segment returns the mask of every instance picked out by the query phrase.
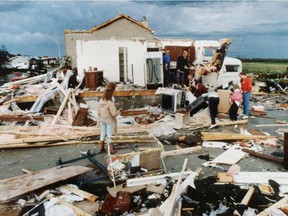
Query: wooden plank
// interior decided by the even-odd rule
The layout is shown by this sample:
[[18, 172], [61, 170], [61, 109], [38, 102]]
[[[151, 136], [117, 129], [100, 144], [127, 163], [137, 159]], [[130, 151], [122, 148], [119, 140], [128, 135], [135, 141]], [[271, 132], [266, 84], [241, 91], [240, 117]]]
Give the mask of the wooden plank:
[[[241, 202], [241, 205], [243, 205], [247, 206], [255, 190], [255, 189], [254, 187], [250, 187], [246, 194], [245, 195]], [[233, 214], [234, 215], [240, 216], [240, 214], [236, 209]]]
[[[127, 97], [128, 96], [154, 96], [156, 91], [157, 90], [126, 90], [128, 91], [122, 90], [124, 91], [115, 91], [113, 95], [114, 96], [116, 97], [121, 96]], [[78, 95], [81, 97], [101, 97], [103, 94], [103, 92], [95, 91], [85, 91], [87, 92], [82, 92]]]
[[275, 181], [280, 185], [287, 186], [288, 184], [288, 180], [287, 182], [288, 177], [288, 173], [286, 172], [241, 172], [236, 175], [233, 175], [233, 177], [235, 184], [269, 184], [269, 180], [271, 179]]
[[[127, 180], [127, 187], [137, 186], [154, 184], [158, 185], [159, 184], [166, 185], [167, 183], [167, 177], [173, 178], [174, 179], [178, 179], [180, 175], [180, 173], [169, 173], [171, 174], [166, 174], [154, 176], [145, 177], [130, 179]], [[191, 171], [185, 171], [182, 177], [185, 178], [191, 174], [192, 173], [194, 173]]]
[[1, 203], [9, 201], [27, 193], [31, 192], [46, 186], [57, 182], [66, 180], [73, 177], [77, 176], [92, 170], [92, 168], [77, 166], [69, 166], [65, 167], [55, 167], [44, 170], [36, 171], [30, 174], [26, 174], [19, 176], [14, 177], [0, 180], [0, 201]]
[[120, 113], [121, 116], [133, 116], [138, 115], [147, 114], [148, 110], [146, 109], [142, 109], [134, 110], [130, 109], [128, 110], [122, 110]]
[[26, 122], [27, 120], [44, 121], [44, 116], [40, 115], [19, 115], [7, 114], [5, 115], [0, 115], [0, 121], [9, 121], [22, 122]]
[[243, 151], [250, 154], [251, 155], [264, 159], [271, 161], [281, 163], [281, 165], [284, 161], [284, 159], [282, 158], [277, 157], [270, 155], [258, 152], [252, 151], [253, 150], [243, 148], [242, 151]]
[[98, 196], [95, 195], [79, 189], [77, 188], [72, 187], [68, 185], [64, 185], [64, 186], [59, 187], [62, 188], [71, 192], [74, 194], [75, 194], [89, 201], [94, 202], [98, 199]]
[[255, 135], [267, 135], [265, 133], [258, 129], [251, 129], [251, 128], [247, 130], [250, 134]]
[[187, 154], [194, 153], [202, 150], [203, 149], [202, 146], [195, 146], [197, 147], [192, 147], [186, 148], [175, 150], [164, 152], [161, 153], [161, 157], [163, 158], [171, 156], [175, 156]]
[[215, 132], [201, 132], [202, 136], [202, 139], [206, 141], [210, 141], [225, 140], [245, 140], [258, 139], [262, 139], [275, 138], [272, 136], [264, 135], [266, 136], [260, 135], [251, 135], [237, 134], [233, 133]]
[[182, 168], [182, 169], [178, 178], [176, 185], [175, 184], [170, 195], [168, 198], [168, 202], [167, 207], [164, 213], [164, 216], [170, 216], [174, 210], [175, 203], [177, 196], [181, 181], [182, 181], [182, 178], [187, 166], [188, 158], [185, 158]]
[[88, 113], [88, 108], [80, 108], [77, 113], [75, 118], [72, 124], [72, 126], [83, 126], [84, 123], [87, 117]]
[[51, 124], [51, 125], [55, 125], [59, 117], [64, 109], [67, 102], [70, 96], [71, 88], [69, 88], [66, 95], [65, 96], [65, 97], [58, 111]]
[[87, 141], [75, 140], [77, 141], [73, 141], [59, 142], [55, 143], [39, 142], [31, 144], [32, 143], [28, 143], [10, 144], [5, 145], [1, 144], [0, 147], [0, 149], [4, 149], [21, 148], [29, 148], [46, 147], [51, 147], [58, 146], [69, 145], [86, 144], [99, 144], [100, 142], [100, 140]]
[[57, 203], [60, 205], [67, 206], [65, 207], [71, 208], [76, 215], [77, 216], [92, 216], [92, 215], [86, 212], [85, 212], [81, 209], [63, 200], [61, 200]]
[[288, 196], [286, 196], [280, 200], [258, 214], [256, 215], [259, 216], [268, 216], [273, 215], [270, 213], [274, 210], [272, 209], [278, 209], [282, 207], [283, 206], [288, 203]]
[[212, 163], [219, 164], [226, 164], [231, 165], [235, 164], [245, 156], [248, 155], [242, 151], [236, 146], [233, 146], [231, 147], [220, 155], [208, 163], [208, 164]]
[[224, 120], [218, 121], [217, 120], [216, 125], [221, 126], [234, 125], [243, 124], [247, 124], [248, 122], [248, 120], [246, 119], [242, 120], [233, 121], [229, 120]]

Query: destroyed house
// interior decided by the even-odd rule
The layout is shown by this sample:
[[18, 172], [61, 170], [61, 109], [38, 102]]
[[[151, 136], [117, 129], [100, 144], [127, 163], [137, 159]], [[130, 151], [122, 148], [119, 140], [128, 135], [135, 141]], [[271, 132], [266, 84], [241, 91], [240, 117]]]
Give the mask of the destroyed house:
[[162, 52], [147, 52], [148, 44], [149, 42], [154, 40], [153, 32], [148, 26], [145, 18], [140, 22], [137, 21], [124, 14], [120, 14], [120, 15], [100, 25], [94, 27], [88, 31], [64, 31], [65, 37], [66, 53], [71, 59], [72, 66], [77, 66], [79, 74], [80, 75], [89, 70], [89, 68], [97, 68], [103, 71], [103, 76], [111, 81], [130, 82], [136, 84], [143, 85], [150, 82], [162, 82], [162, 79], [160, 71], [162, 60]]

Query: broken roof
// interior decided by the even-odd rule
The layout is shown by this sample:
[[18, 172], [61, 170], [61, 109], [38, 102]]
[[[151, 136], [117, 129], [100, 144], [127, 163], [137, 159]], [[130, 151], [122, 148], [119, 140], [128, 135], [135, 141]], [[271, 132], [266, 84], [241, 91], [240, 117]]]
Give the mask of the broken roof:
[[121, 19], [126, 19], [145, 29], [149, 31], [151, 33], [153, 33], [153, 30], [143, 24], [142, 23], [135, 20], [129, 16], [125, 14], [121, 14], [117, 16], [97, 26], [96, 24], [92, 29], [88, 30], [78, 31], [80, 30], [64, 30], [65, 35], [66, 34], [73, 33], [81, 33], [79, 32], [86, 33], [92, 33], [104, 27], [106, 27], [112, 23], [113, 23]]

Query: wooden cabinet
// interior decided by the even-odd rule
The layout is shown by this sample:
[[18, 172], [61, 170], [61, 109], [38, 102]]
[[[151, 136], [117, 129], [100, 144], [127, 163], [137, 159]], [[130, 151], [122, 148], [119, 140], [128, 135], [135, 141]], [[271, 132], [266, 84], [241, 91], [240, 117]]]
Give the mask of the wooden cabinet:
[[103, 71], [89, 71], [85, 72], [85, 86], [90, 90], [97, 90], [95, 89], [99, 86], [102, 86], [103, 84]]

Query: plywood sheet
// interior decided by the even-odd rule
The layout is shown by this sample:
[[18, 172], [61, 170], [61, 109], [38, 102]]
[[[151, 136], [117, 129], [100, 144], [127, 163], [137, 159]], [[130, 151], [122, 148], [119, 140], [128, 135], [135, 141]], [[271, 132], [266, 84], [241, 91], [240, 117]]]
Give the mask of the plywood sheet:
[[226, 164], [231, 165], [235, 164], [240, 160], [248, 154], [244, 152], [237, 146], [233, 146], [231, 147], [220, 155], [210, 162], [210, 163], [221, 164]]
[[46, 186], [51, 184], [71, 178], [92, 170], [92, 168], [85, 167], [79, 166], [68, 166], [66, 167], [55, 167], [48, 169], [44, 170], [36, 171], [32, 173], [5, 179], [0, 181], [0, 203], [6, 202], [12, 199]]

